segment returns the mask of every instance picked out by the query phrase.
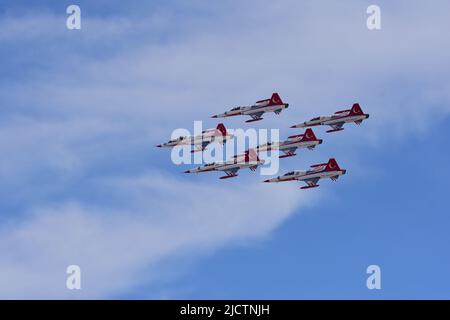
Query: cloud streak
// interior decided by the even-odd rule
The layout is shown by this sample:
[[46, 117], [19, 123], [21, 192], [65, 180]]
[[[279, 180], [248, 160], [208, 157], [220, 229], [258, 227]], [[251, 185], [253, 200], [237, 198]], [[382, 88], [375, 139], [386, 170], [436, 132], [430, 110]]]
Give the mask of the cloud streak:
[[[114, 196], [123, 202], [133, 203], [127, 206], [99, 207], [73, 202], [35, 209], [26, 221], [10, 224], [0, 231], [0, 250], [7, 253], [0, 258], [0, 297], [5, 298], [100, 298], [111, 297], [140, 284], [139, 277], [144, 267], [152, 274], [150, 278], [157, 279], [158, 265], [167, 259], [189, 254], [195, 256], [215, 248], [264, 236], [289, 216], [298, 205], [313, 204], [310, 198], [289, 187], [271, 188], [251, 182], [244, 184], [207, 186], [172, 178], [154, 172], [140, 177], [119, 179], [100, 182], [105, 188], [111, 190]], [[65, 268], [71, 264], [79, 264], [82, 270], [82, 291], [72, 292], [65, 288]]]

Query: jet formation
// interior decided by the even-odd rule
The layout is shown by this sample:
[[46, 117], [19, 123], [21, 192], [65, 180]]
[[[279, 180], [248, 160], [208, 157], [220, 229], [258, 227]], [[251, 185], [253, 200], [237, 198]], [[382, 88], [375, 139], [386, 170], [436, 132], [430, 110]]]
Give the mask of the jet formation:
[[[343, 126], [347, 123], [354, 123], [359, 125], [365, 120], [369, 118], [369, 114], [365, 114], [358, 103], [354, 103], [351, 108], [335, 112], [330, 116], [320, 116], [290, 127], [293, 128], [306, 128], [304, 133], [293, 135], [282, 141], [274, 141], [259, 145], [240, 154], [234, 156], [228, 160], [220, 162], [213, 162], [185, 171], [185, 173], [200, 173], [216, 171], [224, 172], [226, 176], [222, 176], [218, 179], [225, 179], [237, 177], [238, 170], [248, 168], [254, 172], [265, 160], [259, 159], [258, 153], [267, 151], [278, 150], [283, 153], [279, 158], [294, 157], [298, 149], [306, 149], [313, 150], [324, 141], [317, 138], [311, 127], [320, 126], [331, 126], [327, 133], [335, 132], [344, 130]], [[300, 189], [317, 188], [319, 180], [328, 178], [335, 181], [341, 176], [346, 174], [346, 170], [340, 168], [335, 158], [330, 158], [327, 162], [311, 165], [309, 169], [290, 171], [281, 176], [262, 181], [268, 183], [277, 183], [291, 181], [300, 181], [307, 184]], [[235, 107], [228, 111], [211, 116], [214, 118], [225, 118], [235, 116], [249, 116], [252, 118], [244, 122], [248, 123], [262, 120], [262, 114], [269, 112], [280, 113], [289, 107], [289, 103], [284, 103], [278, 93], [273, 93], [271, 98], [258, 101], [252, 105]], [[192, 152], [204, 151], [210, 143], [219, 143], [224, 144], [235, 137], [227, 131], [223, 123], [219, 123], [216, 128], [203, 131], [201, 135], [176, 138], [156, 146], [171, 148], [182, 145], [189, 145], [193, 147]]]

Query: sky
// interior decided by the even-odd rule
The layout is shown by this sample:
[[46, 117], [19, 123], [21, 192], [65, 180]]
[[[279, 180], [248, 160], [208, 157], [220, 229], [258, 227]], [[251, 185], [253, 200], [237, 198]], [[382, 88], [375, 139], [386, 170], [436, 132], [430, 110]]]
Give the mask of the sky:
[[[450, 299], [449, 213], [447, 199], [450, 179], [448, 142], [450, 118], [450, 44], [444, 32], [450, 30], [449, 1], [353, 1], [196, 1], [57, 1], [14, 1], [2, 1], [0, 20], [0, 298], [83, 299]], [[370, 118], [358, 127], [349, 123], [342, 132], [327, 135], [325, 127], [316, 129], [316, 135], [325, 141], [315, 151], [299, 150], [298, 156], [280, 161], [280, 173], [293, 169], [300, 170], [334, 157], [348, 173], [336, 182], [322, 181], [320, 188], [300, 191], [298, 183], [262, 184], [263, 175], [245, 170], [236, 179], [218, 180], [218, 174], [184, 175], [189, 166], [172, 164], [169, 151], [153, 147], [169, 139], [174, 128], [192, 129], [194, 120], [203, 120], [204, 127], [214, 127], [218, 122], [209, 116], [271, 96], [276, 91], [290, 106], [279, 115], [266, 114], [263, 121], [245, 125], [243, 117], [223, 120], [229, 128], [279, 128], [281, 138], [299, 132], [290, 125], [346, 108], [358, 101]], [[81, 7], [81, 30], [66, 29], [66, 8], [73, 3]], [[81, 290], [66, 289], [66, 267], [73, 264], [81, 266]], [[381, 8], [381, 30], [368, 30], [366, 8], [373, 3]], [[366, 285], [368, 265], [381, 267], [381, 290], [369, 290]]]

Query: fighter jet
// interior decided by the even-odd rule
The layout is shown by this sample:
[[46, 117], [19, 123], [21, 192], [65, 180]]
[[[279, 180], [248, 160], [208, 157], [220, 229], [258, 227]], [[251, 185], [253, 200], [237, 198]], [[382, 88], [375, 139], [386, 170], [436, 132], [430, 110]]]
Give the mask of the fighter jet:
[[247, 123], [250, 122], [259, 121], [263, 119], [261, 116], [266, 112], [273, 112], [276, 114], [280, 114], [282, 110], [288, 108], [289, 104], [283, 102], [278, 93], [273, 93], [271, 98], [259, 101], [257, 101], [254, 105], [248, 106], [239, 106], [232, 109], [224, 113], [212, 116], [212, 118], [221, 118], [242, 115], [249, 115], [252, 119], [246, 121]]
[[293, 181], [295, 180], [300, 181], [304, 181], [307, 185], [300, 188], [305, 189], [314, 188], [319, 186], [317, 183], [320, 179], [329, 178], [335, 181], [342, 175], [346, 173], [346, 169], [341, 169], [334, 158], [330, 158], [328, 162], [311, 166], [311, 169], [304, 171], [292, 171], [287, 173], [281, 176], [263, 181], [266, 182], [278, 182]]
[[330, 116], [323, 116], [317, 117], [303, 123], [296, 125], [290, 127], [293, 128], [301, 128], [322, 125], [327, 125], [332, 127], [332, 129], [327, 131], [327, 133], [339, 131], [344, 130], [343, 125], [349, 122], [353, 122], [359, 125], [366, 119], [369, 118], [369, 114], [365, 114], [358, 103], [354, 103], [351, 109], [339, 111], [335, 112], [335, 114]]
[[215, 162], [211, 163], [189, 170], [185, 171], [185, 173], [197, 173], [213, 171], [222, 171], [226, 173], [226, 175], [219, 178], [220, 179], [224, 179], [236, 177], [239, 175], [237, 173], [239, 169], [249, 168], [250, 170], [255, 171], [259, 165], [263, 165], [264, 160], [259, 159], [257, 153], [252, 149], [251, 149], [240, 155], [235, 155], [232, 159], [224, 162]]
[[256, 149], [257, 152], [267, 151], [274, 150], [281, 150], [284, 154], [279, 156], [279, 158], [285, 158], [295, 156], [295, 151], [299, 148], [307, 148], [312, 150], [318, 145], [322, 143], [322, 139], [317, 139], [312, 129], [308, 127], [304, 134], [289, 136], [287, 140], [279, 142], [271, 142], [258, 146]]
[[182, 136], [176, 139], [170, 140], [169, 142], [162, 144], [156, 146], [159, 147], [173, 147], [181, 145], [191, 145], [195, 146], [195, 150], [190, 151], [192, 152], [203, 151], [210, 143], [215, 142], [224, 144], [228, 140], [233, 138], [232, 134], [228, 133], [224, 125], [220, 122], [215, 129], [210, 129], [203, 131], [201, 135], [184, 137]]

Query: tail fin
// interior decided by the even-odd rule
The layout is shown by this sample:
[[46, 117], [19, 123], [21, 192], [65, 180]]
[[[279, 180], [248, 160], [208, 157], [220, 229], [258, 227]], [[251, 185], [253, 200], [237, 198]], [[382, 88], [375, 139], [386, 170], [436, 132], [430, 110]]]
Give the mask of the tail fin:
[[364, 113], [361, 108], [359, 104], [360, 103], [356, 103], [354, 104], [353, 105], [350, 111], [351, 116], [352, 115], [363, 115]]
[[324, 171], [337, 171], [341, 170], [338, 164], [334, 158], [330, 158]]
[[250, 149], [246, 151], [245, 156], [245, 162], [248, 163], [255, 162], [259, 162], [260, 160], [258, 156], [258, 155], [254, 149]]
[[311, 128], [308, 128], [303, 135], [302, 140], [303, 141], [313, 141], [317, 140], [317, 139], [314, 132]]
[[219, 123], [216, 128], [218, 130], [222, 133], [223, 136], [226, 136], [227, 135], [227, 131], [226, 128], [223, 123]]
[[283, 102], [281, 98], [278, 93], [273, 93], [271, 97], [270, 102], [273, 105], [279, 105], [283, 104]]

